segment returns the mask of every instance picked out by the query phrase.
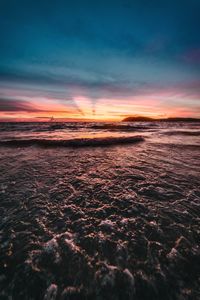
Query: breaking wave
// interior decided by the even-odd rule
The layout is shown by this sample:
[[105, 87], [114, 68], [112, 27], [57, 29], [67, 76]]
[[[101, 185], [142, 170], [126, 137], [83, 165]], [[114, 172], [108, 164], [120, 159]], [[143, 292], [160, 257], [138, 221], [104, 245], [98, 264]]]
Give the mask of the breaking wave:
[[64, 147], [89, 147], [104, 146], [108, 146], [122, 144], [130, 144], [140, 142], [145, 140], [142, 136], [122, 136], [120, 137], [114, 137], [92, 138], [81, 138], [64, 140], [42, 139], [14, 139], [2, 141], [0, 141], [0, 146], [12, 146], [17, 147], [21, 146], [26, 147], [35, 145], [45, 147], [59, 147], [57, 146]]

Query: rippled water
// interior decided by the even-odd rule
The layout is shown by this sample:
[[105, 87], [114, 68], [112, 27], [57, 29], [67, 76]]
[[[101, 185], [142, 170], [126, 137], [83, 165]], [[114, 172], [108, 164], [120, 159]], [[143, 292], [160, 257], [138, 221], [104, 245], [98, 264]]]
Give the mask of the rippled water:
[[[53, 124], [47, 123], [27, 124], [0, 124], [0, 284], [0, 299], [96, 299], [101, 300], [142, 299], [200, 299], [200, 191], [199, 187], [200, 177], [200, 124], [196, 123], [161, 124], [157, 123], [111, 124], [94, 123], [80, 124]], [[106, 141], [114, 140], [111, 147], [106, 147]], [[130, 138], [132, 143], [124, 144], [124, 138]], [[134, 140], [135, 136], [144, 138], [139, 141]], [[99, 140], [95, 147], [89, 147], [94, 145], [94, 140]], [[76, 140], [75, 144], [69, 145], [69, 141]], [[66, 142], [58, 144], [58, 139]], [[4, 142], [13, 141], [12, 145]], [[28, 140], [32, 142], [24, 144]]]

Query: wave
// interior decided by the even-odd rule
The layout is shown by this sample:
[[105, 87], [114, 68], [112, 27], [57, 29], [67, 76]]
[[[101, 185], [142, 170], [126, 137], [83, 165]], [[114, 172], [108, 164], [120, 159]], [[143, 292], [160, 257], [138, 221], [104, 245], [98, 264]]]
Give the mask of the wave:
[[158, 144], [160, 148], [164, 148], [163, 147], [167, 148], [176, 149], [174, 148], [181, 149], [184, 151], [187, 149], [190, 150], [198, 150], [200, 149], [200, 145], [196, 143], [187, 143], [187, 140], [186, 143], [177, 143], [169, 142], [171, 143], [167, 142], [168, 143], [164, 142], [159, 143], [155, 142], [157, 143], [153, 142], [150, 142], [150, 144], [158, 147]]
[[164, 135], [173, 136], [171, 135], [176, 135], [191, 136], [200, 136], [200, 131], [184, 131], [178, 130], [175, 130], [171, 131], [163, 132]]
[[151, 127], [153, 126], [141, 125], [126, 125], [122, 124], [118, 125], [114, 124], [95, 124], [89, 127], [92, 129], [99, 130], [120, 131], [132, 131], [145, 130], [153, 128]]
[[0, 146], [27, 147], [35, 145], [45, 147], [90, 147], [105, 146], [109, 146], [121, 144], [131, 144], [140, 142], [145, 140], [142, 136], [131, 136], [127, 137], [123, 136], [124, 137], [116, 137], [94, 138], [82, 138], [63, 140], [38, 139], [16, 139], [10, 140], [0, 141]]
[[110, 124], [102, 124], [96, 123], [98, 124], [90, 123], [86, 124], [78, 123], [57, 123], [53, 124], [45, 123], [32, 123], [28, 124], [20, 123], [14, 124], [16, 123], [12, 124], [6, 124], [0, 125], [0, 132], [5, 132], [9, 131], [14, 132], [18, 131], [23, 132], [49, 132], [66, 130], [70, 130], [77, 131], [81, 129], [92, 130], [98, 130], [114, 131], [131, 132], [147, 130], [152, 129], [152, 126], [142, 125], [138, 125]]
[[0, 123], [0, 132], [13, 131], [18, 131], [23, 132], [30, 131], [34, 132], [53, 131], [67, 129], [77, 129], [85, 127], [83, 123], [63, 123], [59, 122], [55, 123], [43, 122], [25, 122], [27, 123], [20, 122], [16, 123], [12, 122], [14, 123]]

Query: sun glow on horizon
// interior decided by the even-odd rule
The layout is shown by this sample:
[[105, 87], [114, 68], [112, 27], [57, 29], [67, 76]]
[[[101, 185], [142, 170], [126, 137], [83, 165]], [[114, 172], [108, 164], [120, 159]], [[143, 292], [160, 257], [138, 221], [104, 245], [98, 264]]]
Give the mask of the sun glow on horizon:
[[[99, 121], [120, 121], [129, 116], [141, 116], [159, 119], [157, 118], [180, 117], [200, 117], [200, 110], [196, 109], [197, 103], [196, 99], [187, 100], [189, 104], [185, 107], [185, 98], [178, 94], [172, 93], [168, 91], [155, 93], [147, 95], [132, 96], [121, 98], [102, 98], [94, 99], [83, 96], [75, 96], [68, 100], [46, 97], [40, 97], [21, 96], [18, 90], [15, 96], [9, 94], [8, 100], [5, 100], [3, 104], [3, 108], [0, 112], [0, 121], [49, 121], [52, 117], [56, 121]], [[165, 100], [170, 98], [170, 103]]]

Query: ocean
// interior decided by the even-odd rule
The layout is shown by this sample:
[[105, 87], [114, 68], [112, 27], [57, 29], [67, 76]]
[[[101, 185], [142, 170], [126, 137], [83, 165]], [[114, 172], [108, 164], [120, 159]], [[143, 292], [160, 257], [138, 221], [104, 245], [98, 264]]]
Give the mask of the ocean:
[[76, 123], [65, 123], [47, 122], [45, 123], [0, 123], [0, 299], [41, 299], [134, 300], [191, 300], [200, 299], [200, 123], [192, 122]]

